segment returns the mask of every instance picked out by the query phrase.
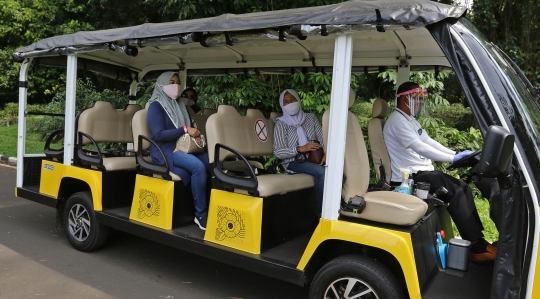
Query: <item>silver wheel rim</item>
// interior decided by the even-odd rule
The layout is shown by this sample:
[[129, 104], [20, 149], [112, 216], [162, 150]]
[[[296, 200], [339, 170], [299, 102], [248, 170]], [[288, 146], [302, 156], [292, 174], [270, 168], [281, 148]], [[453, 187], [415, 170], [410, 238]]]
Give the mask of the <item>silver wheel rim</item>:
[[345, 278], [341, 278], [334, 281], [329, 285], [325, 292], [324, 299], [351, 299], [362, 298], [366, 299], [379, 298], [375, 291], [370, 285], [365, 282], [361, 280], [356, 278], [347, 277]]
[[74, 204], [76, 205], [72, 206], [69, 212], [68, 223], [69, 221], [69, 229], [70, 233], [76, 241], [82, 242], [86, 240], [90, 233], [91, 224], [90, 221], [90, 216], [87, 210], [83, 205], [79, 204]]

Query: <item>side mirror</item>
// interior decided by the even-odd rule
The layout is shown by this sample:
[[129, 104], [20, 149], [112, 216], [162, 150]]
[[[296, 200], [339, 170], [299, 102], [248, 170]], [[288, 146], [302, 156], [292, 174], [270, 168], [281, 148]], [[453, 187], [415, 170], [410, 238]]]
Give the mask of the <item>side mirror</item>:
[[499, 180], [505, 177], [509, 177], [512, 171], [511, 166], [513, 154], [513, 149], [515, 138], [508, 130], [502, 127], [492, 125], [488, 130], [484, 143], [481, 157], [478, 169], [478, 174], [484, 178], [499, 178]]

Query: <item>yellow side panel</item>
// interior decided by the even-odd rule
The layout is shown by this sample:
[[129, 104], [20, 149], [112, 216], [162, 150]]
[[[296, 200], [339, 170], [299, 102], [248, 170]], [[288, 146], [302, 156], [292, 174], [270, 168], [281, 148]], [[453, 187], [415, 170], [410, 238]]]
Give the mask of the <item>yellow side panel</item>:
[[83, 181], [87, 183], [91, 191], [94, 205], [94, 210], [98, 211], [102, 211], [102, 173], [99, 171], [72, 166], [66, 166], [61, 163], [46, 160], [42, 160], [42, 167], [40, 183], [40, 193], [56, 198], [58, 198], [61, 183], [63, 178], [71, 178]]
[[[535, 273], [533, 289], [531, 298], [540, 298], [540, 257], [537, 256]], [[538, 253], [537, 251], [536, 255]]]
[[207, 226], [204, 240], [247, 252], [254, 254], [260, 254], [261, 233], [262, 221], [262, 198], [218, 190], [212, 189], [210, 203]]
[[396, 231], [373, 227], [355, 223], [343, 221], [332, 221], [321, 219], [318, 226], [313, 234], [307, 247], [297, 267], [299, 270], [304, 270], [311, 257], [322, 242], [332, 239], [337, 240], [341, 240], [365, 245], [385, 250], [394, 256], [400, 264], [404, 273], [409, 293], [411, 299], [421, 299], [421, 296], [415, 263], [412, 243], [410, 234]]
[[78, 179], [87, 183], [91, 190], [94, 208], [95, 211], [102, 211], [102, 174], [100, 171], [89, 169], [73, 166], [65, 166], [65, 173], [64, 177], [68, 177]]
[[165, 229], [172, 229], [173, 206], [174, 198], [174, 182], [156, 178], [140, 175], [136, 175], [135, 189], [130, 214], [130, 219], [160, 228]]
[[[540, 298], [540, 258], [538, 248], [533, 248], [533, 252], [532, 253], [533, 255], [537, 255], [535, 270], [534, 277], [534, 281], [532, 293], [532, 297], [530, 298]], [[531, 275], [530, 272], [529, 275]], [[523, 278], [526, 279], [528, 278]]]
[[42, 166], [40, 182], [40, 187], [39, 192], [58, 199], [58, 194], [60, 186], [61, 181], [65, 174], [65, 165], [59, 163], [46, 160], [42, 160]]

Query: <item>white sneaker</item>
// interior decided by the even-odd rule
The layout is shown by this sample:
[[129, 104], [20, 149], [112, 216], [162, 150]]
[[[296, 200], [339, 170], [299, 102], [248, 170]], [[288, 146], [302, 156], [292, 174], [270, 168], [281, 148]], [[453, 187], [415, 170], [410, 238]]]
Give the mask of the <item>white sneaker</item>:
[[198, 225], [200, 229], [205, 231], [206, 229], [206, 224], [207, 220], [205, 216], [200, 216], [202, 217], [196, 217], [194, 218], [194, 222]]

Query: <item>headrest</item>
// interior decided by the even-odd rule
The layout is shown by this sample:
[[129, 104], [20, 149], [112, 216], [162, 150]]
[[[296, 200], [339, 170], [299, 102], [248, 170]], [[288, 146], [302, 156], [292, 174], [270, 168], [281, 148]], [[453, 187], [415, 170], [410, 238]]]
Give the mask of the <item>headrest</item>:
[[[356, 97], [356, 92], [351, 88], [350, 87], [349, 98], [348, 108], [350, 108], [354, 105]], [[272, 118], [272, 113], [271, 115], [271, 120]], [[278, 115], [281, 116], [281, 115], [282, 114]], [[271, 112], [274, 113], [276, 112]], [[276, 115], [278, 114], [273, 114]]]
[[356, 92], [351, 89], [353, 88], [350, 88], [349, 99], [349, 103], [348, 108], [350, 108], [354, 105], [356, 97]]
[[389, 107], [388, 103], [384, 100], [380, 98], [378, 98], [374, 101], [373, 105], [372, 114], [372, 118], [379, 118], [383, 119], [387, 117], [389, 113]]

